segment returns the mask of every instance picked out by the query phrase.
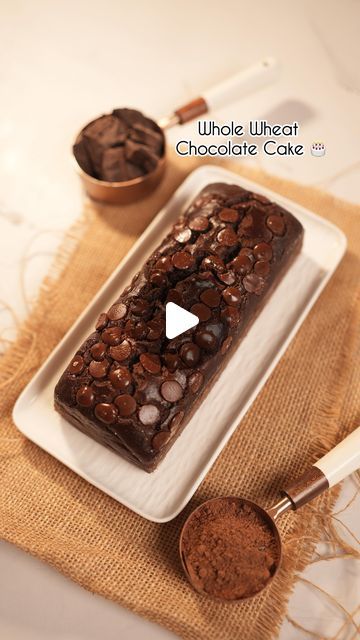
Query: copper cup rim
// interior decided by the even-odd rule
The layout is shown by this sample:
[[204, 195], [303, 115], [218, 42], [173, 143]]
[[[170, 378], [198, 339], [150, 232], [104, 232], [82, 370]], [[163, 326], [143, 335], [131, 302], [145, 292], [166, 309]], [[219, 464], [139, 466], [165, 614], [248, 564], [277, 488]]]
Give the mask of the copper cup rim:
[[[157, 125], [163, 137], [164, 146], [162, 155], [159, 159], [155, 168], [151, 171], [141, 176], [125, 181], [112, 182], [96, 178], [87, 173], [80, 165], [77, 160], [74, 153], [73, 148], [80, 134], [91, 124], [104, 116], [98, 116], [85, 124], [79, 131], [75, 137], [72, 147], [72, 156], [78, 173], [88, 181], [98, 186], [103, 186], [110, 189], [116, 189], [136, 186], [152, 178], [156, 174], [166, 161], [166, 138], [163, 129]], [[152, 121], [157, 124], [155, 120]]]
[[[282, 562], [283, 550], [282, 542], [279, 530], [274, 519], [267, 510], [253, 501], [236, 495], [228, 495], [224, 496], [220, 496], [208, 499], [196, 507], [189, 515], [186, 519], [182, 527], [179, 539], [179, 553], [182, 566], [185, 575], [191, 587], [198, 593], [214, 601], [229, 604], [234, 604], [251, 600], [268, 588], [277, 574], [280, 568]], [[208, 593], [194, 586], [189, 575], [183, 553], [183, 539], [184, 533], [192, 517], [206, 505], [215, 502], [227, 500], [228, 499], [237, 500], [247, 504], [256, 509], [270, 525], [276, 541], [279, 555], [275, 571], [270, 577], [264, 586], [256, 592], [248, 596], [231, 599], [221, 598]]]

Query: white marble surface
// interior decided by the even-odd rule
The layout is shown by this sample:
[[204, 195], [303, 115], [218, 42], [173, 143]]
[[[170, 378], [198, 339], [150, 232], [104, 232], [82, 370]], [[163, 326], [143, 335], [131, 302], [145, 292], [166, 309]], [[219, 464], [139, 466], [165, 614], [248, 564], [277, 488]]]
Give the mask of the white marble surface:
[[[265, 55], [277, 55], [283, 67], [279, 82], [213, 114], [221, 120], [266, 117], [283, 121], [297, 119], [302, 123], [301, 142], [307, 145], [316, 140], [324, 140], [328, 152], [324, 158], [270, 159], [257, 158], [256, 164], [285, 177], [320, 186], [349, 201], [360, 202], [360, 76], [359, 1], [311, 0], [295, 3], [278, 0], [224, 0], [220, 3], [154, 0], [139, 0], [135, 5], [121, 0], [63, 2], [2, 0], [0, 11], [0, 176], [0, 336], [10, 338], [14, 333], [15, 320], [6, 309], [6, 303], [13, 307], [19, 320], [24, 317], [62, 236], [81, 211], [81, 193], [71, 161], [70, 148], [75, 132], [89, 119], [118, 105], [136, 106], [155, 116], [161, 116], [207, 87]], [[62, 640], [92, 640], [172, 638], [172, 634], [76, 586], [46, 566], [4, 542], [0, 544], [0, 637], [6, 640], [57, 639]], [[343, 605], [351, 611], [357, 605], [360, 581], [359, 563], [348, 560], [313, 565], [304, 574], [340, 598]], [[341, 614], [315, 592], [299, 582], [290, 603], [291, 615], [322, 635], [334, 633], [341, 624]], [[359, 502], [345, 517], [360, 536]], [[295, 640], [303, 635], [284, 622], [281, 640]], [[355, 486], [348, 480], [343, 493], [351, 494]], [[169, 134], [170, 142], [178, 140], [179, 129]], [[191, 134], [191, 124], [182, 133]], [[342, 632], [340, 640], [352, 637]]]

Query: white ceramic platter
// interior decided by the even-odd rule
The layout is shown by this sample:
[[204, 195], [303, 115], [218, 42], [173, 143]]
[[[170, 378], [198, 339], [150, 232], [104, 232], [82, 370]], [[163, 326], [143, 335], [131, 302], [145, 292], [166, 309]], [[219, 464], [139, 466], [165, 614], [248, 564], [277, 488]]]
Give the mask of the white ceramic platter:
[[[165, 522], [175, 517], [187, 503], [207, 473], [273, 370], [341, 260], [346, 247], [346, 238], [339, 229], [313, 213], [271, 191], [223, 169], [212, 166], [203, 166], [192, 173], [181, 185], [168, 203], [159, 213], [65, 336], [18, 398], [13, 412], [14, 422], [23, 434], [88, 481], [145, 518], [158, 522]], [[301, 253], [274, 293], [204, 401], [156, 471], [151, 474], [146, 473], [81, 433], [56, 413], [53, 407], [53, 392], [56, 382], [79, 345], [89, 335], [100, 312], [108, 308], [142, 265], [145, 256], [153, 251], [179, 215], [204, 186], [213, 182], [232, 183], [263, 194], [286, 208], [300, 220], [305, 229], [304, 245]]]

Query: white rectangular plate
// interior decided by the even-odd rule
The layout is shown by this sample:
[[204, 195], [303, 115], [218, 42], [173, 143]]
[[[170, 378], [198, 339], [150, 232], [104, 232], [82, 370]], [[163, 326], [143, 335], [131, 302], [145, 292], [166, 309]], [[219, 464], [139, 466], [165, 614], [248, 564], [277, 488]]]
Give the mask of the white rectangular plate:
[[[158, 522], [165, 522], [175, 517], [187, 503], [203, 479], [273, 370], [343, 256], [346, 246], [345, 236], [339, 229], [307, 210], [271, 191], [223, 169], [212, 166], [203, 166], [192, 173], [181, 185], [168, 203], [159, 213], [65, 336], [18, 398], [13, 411], [14, 422], [23, 434], [88, 481], [145, 518]], [[180, 214], [203, 187], [213, 182], [223, 182], [237, 184], [247, 189], [261, 193], [282, 205], [299, 219], [305, 228], [304, 246], [301, 253], [277, 288], [202, 404], [155, 472], [149, 474], [133, 465], [80, 432], [59, 415], [53, 408], [53, 395], [55, 384], [79, 345], [93, 330], [94, 324], [99, 313], [107, 309], [143, 264], [145, 256], [152, 252]], [[227, 403], [223, 402], [226, 393]]]

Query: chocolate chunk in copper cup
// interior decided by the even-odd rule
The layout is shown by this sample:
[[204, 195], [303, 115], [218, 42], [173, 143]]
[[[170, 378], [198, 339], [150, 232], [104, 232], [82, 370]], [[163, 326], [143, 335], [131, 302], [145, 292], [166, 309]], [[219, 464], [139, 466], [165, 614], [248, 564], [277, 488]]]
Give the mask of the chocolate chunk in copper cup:
[[100, 116], [84, 126], [77, 136], [73, 146], [73, 153], [78, 173], [87, 194], [94, 200], [111, 204], [129, 204], [145, 197], [153, 191], [162, 179], [165, 169], [166, 149], [164, 132], [156, 123], [135, 109], [116, 109], [110, 114]]

